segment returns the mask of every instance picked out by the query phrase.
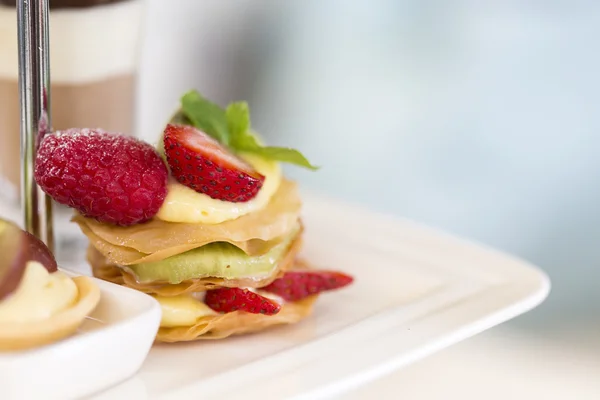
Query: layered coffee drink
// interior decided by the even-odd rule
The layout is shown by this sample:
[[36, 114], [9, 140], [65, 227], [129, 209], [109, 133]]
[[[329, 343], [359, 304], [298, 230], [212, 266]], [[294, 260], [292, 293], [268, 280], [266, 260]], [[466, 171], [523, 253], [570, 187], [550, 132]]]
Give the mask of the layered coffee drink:
[[[135, 0], [50, 0], [51, 112], [53, 130], [59, 130], [76, 127], [101, 127], [106, 130], [130, 134], [133, 129], [135, 83], [139, 36], [142, 14], [142, 1]], [[17, 196], [20, 179], [20, 116], [18, 82], [18, 48], [15, 0], [0, 0], [0, 173], [3, 179], [3, 196], [9, 194], [7, 190], [13, 189], [13, 196]]]

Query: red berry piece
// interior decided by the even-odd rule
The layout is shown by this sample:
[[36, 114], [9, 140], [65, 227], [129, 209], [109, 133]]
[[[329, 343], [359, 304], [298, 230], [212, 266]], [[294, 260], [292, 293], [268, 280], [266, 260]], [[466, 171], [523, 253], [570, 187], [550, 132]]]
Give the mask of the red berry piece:
[[326, 271], [290, 271], [285, 273], [283, 277], [276, 280], [266, 287], [260, 289], [277, 295], [287, 301], [296, 301], [321, 292], [341, 288], [350, 284], [353, 282], [353, 278], [340, 272]]
[[228, 151], [224, 146], [206, 134], [191, 126], [170, 124], [165, 128], [164, 141], [165, 154], [173, 176], [182, 184], [200, 193], [204, 193], [212, 198], [232, 202], [245, 202], [255, 197], [263, 184], [265, 177], [257, 172], [254, 168]]
[[148, 144], [134, 138], [118, 134], [108, 133], [101, 130], [81, 129], [76, 128], [47, 135], [41, 142], [36, 159], [34, 175], [36, 181], [43, 191], [57, 202], [71, 207], [77, 210], [83, 215], [107, 223], [126, 226], [144, 222], [155, 216], [165, 199], [168, 172], [164, 163], [154, 148]]
[[275, 315], [281, 310], [281, 305], [274, 301], [246, 289], [236, 288], [219, 288], [221, 289], [210, 290], [206, 292], [205, 299], [205, 303], [212, 309], [218, 312], [225, 312], [242, 311], [255, 314]]

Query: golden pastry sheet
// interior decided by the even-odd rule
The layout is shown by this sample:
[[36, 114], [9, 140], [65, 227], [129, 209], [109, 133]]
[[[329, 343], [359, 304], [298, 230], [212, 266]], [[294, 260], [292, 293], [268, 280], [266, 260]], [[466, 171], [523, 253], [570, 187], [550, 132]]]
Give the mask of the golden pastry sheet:
[[[132, 265], [160, 261], [172, 256], [201, 247], [198, 243], [175, 246], [160, 250], [151, 254], [142, 253], [132, 248], [115, 245], [102, 239], [98, 236], [85, 224], [80, 224], [80, 228], [91, 244], [103, 255], [111, 262], [118, 265]], [[268, 241], [264, 241], [259, 239], [252, 239], [247, 241], [239, 242], [227, 241], [231, 244], [237, 247], [250, 256], [262, 255], [268, 252], [287, 238], [287, 234]], [[301, 220], [296, 223], [301, 225]]]
[[294, 324], [307, 317], [312, 313], [313, 305], [318, 296], [314, 295], [293, 303], [287, 303], [283, 305], [279, 313], [275, 315], [253, 314], [238, 311], [212, 316], [202, 317], [194, 326], [188, 327], [159, 328], [156, 339], [160, 342], [175, 342], [199, 340], [222, 339], [234, 335], [238, 335], [261, 331], [274, 326], [286, 324]]
[[290, 269], [294, 266], [294, 262], [302, 244], [302, 232], [299, 232], [296, 238], [292, 243], [284, 258], [279, 262], [276, 268], [271, 275], [260, 279], [228, 279], [208, 277], [185, 281], [178, 284], [158, 283], [138, 283], [133, 275], [111, 262], [91, 244], [88, 248], [87, 258], [92, 268], [93, 275], [98, 278], [122, 285], [147, 293], [151, 293], [163, 296], [174, 296], [185, 293], [197, 292], [204, 291], [221, 287], [248, 287], [257, 288], [265, 286], [269, 284], [274, 280], [283, 275], [285, 271]]
[[296, 183], [283, 179], [279, 188], [265, 208], [233, 220], [214, 225], [204, 224], [172, 223], [154, 219], [146, 223], [127, 227], [123, 227], [105, 224], [78, 214], [73, 217], [73, 221], [79, 225], [83, 232], [103, 255], [115, 264], [128, 265], [142, 262], [157, 261], [214, 242], [228, 242], [250, 253], [255, 253], [267, 250], [294, 228], [298, 222], [302, 204], [299, 195]]

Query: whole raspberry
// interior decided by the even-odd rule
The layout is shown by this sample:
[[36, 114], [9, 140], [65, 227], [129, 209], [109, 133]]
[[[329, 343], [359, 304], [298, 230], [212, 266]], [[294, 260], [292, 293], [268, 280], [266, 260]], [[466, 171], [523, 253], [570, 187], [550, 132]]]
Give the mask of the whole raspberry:
[[126, 226], [147, 221], [156, 215], [166, 196], [167, 168], [155, 149], [148, 144], [134, 138], [98, 130], [74, 128], [45, 136], [40, 145], [36, 159], [34, 177], [40, 188], [57, 202], [71, 207], [79, 211], [83, 216], [94, 218], [102, 222]]

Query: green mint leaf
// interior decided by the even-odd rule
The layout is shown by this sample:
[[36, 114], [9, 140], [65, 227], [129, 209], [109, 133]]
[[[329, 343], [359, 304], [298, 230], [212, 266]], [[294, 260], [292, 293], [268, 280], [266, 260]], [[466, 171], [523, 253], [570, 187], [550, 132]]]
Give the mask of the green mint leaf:
[[319, 169], [319, 167], [312, 165], [301, 152], [297, 150], [283, 147], [267, 146], [261, 146], [253, 135], [247, 131], [244, 134], [236, 136], [232, 144], [235, 147], [236, 151], [251, 153], [255, 154], [267, 159], [294, 164], [303, 167], [313, 170]]
[[320, 168], [311, 164], [302, 153], [294, 149], [282, 147], [267, 146], [265, 147], [258, 146], [254, 148], [244, 148], [240, 150], [256, 154], [268, 159], [284, 162], [307, 168], [313, 170], [317, 170]]
[[217, 140], [222, 144], [227, 146], [236, 153], [240, 152], [253, 153], [266, 159], [293, 164], [313, 170], [320, 168], [312, 165], [299, 151], [290, 148], [267, 146], [262, 146], [251, 132], [250, 113], [247, 102], [236, 102], [229, 104], [226, 110], [204, 98], [198, 91], [193, 90], [184, 94], [181, 99], [182, 109], [172, 119], [172, 123], [191, 124]]
[[298, 151], [293, 149], [280, 147], [264, 146], [258, 143], [254, 135], [250, 134], [250, 114], [247, 102], [236, 102], [229, 105], [226, 110], [227, 124], [230, 136], [230, 147], [239, 152], [244, 152], [256, 154], [264, 158], [289, 163], [315, 170], [319, 168], [314, 166]]
[[250, 129], [250, 114], [247, 102], [236, 102], [228, 105], [226, 112], [227, 125], [230, 137], [230, 143], [232, 147], [236, 147], [238, 139], [244, 140], [242, 139]]
[[184, 94], [181, 99], [182, 111], [186, 118], [197, 128], [209, 135], [223, 144], [229, 145], [229, 133], [227, 125], [227, 120], [225, 110], [201, 96], [197, 91], [193, 90]]

